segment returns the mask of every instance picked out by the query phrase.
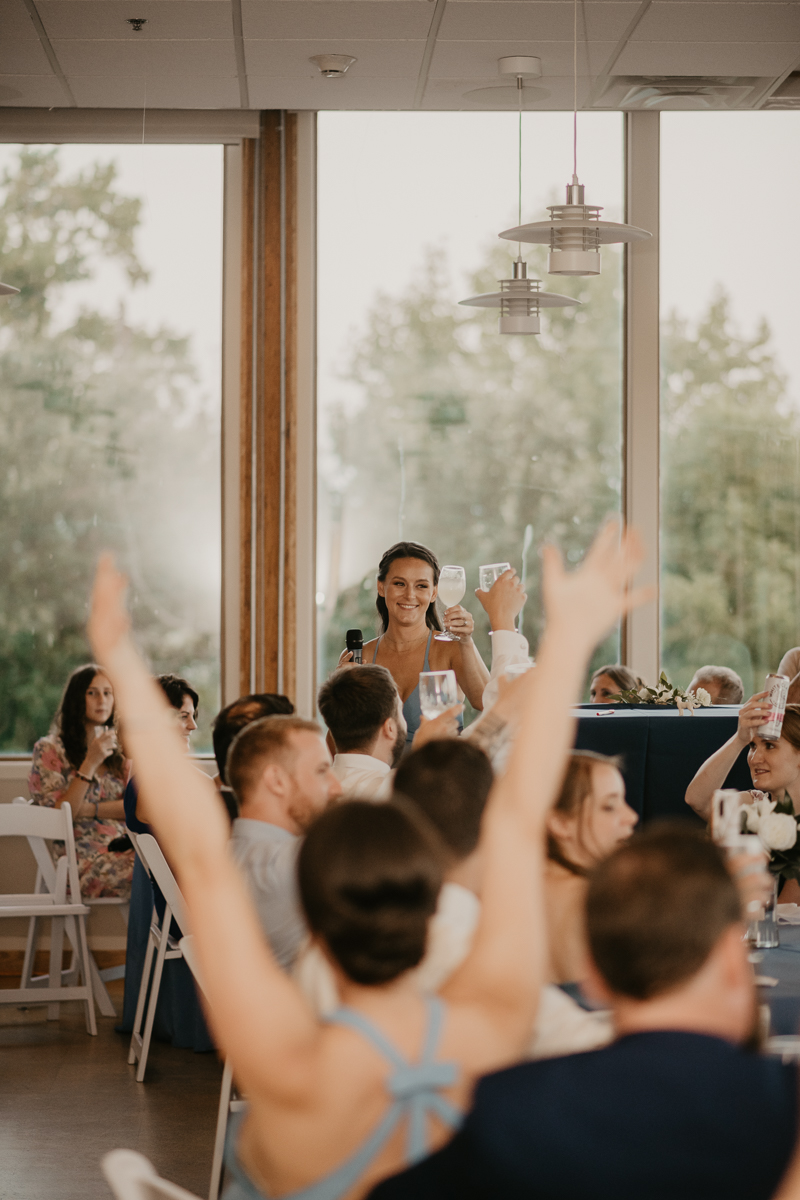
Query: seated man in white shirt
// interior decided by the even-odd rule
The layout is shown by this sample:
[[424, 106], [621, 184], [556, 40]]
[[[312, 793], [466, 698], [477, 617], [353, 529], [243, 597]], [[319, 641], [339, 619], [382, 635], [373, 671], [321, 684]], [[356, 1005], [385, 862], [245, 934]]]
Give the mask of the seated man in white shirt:
[[365, 664], [358, 667], [343, 667], [333, 673], [320, 689], [318, 697], [319, 710], [331, 734], [337, 750], [333, 764], [333, 772], [341, 784], [344, 798], [377, 800], [387, 798], [391, 790], [391, 771], [397, 764], [405, 749], [407, 728], [401, 700], [393, 677], [386, 668], [376, 664]]
[[240, 732], [231, 745], [226, 762], [226, 775], [238, 801], [240, 814], [233, 824], [230, 848], [249, 885], [265, 935], [280, 966], [290, 967], [307, 932], [299, 900], [295, 868], [301, 837], [316, 816], [341, 797], [342, 787], [333, 772], [330, 755], [318, 724], [293, 716], [275, 715], [252, 722]]

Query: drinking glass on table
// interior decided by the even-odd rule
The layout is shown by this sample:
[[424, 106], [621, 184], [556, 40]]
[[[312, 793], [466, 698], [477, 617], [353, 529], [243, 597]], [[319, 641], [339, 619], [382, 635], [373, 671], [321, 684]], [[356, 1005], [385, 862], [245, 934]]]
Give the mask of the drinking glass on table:
[[[464, 596], [466, 591], [466, 573], [463, 567], [451, 565], [446, 565], [441, 568], [438, 586], [438, 595], [447, 609], [458, 604]], [[445, 629], [445, 631], [434, 634], [435, 640], [444, 641], [456, 641], [460, 640]]]
[[511, 564], [507, 562], [484, 565], [480, 565], [479, 574], [480, 589], [484, 591], [489, 591], [497, 579], [506, 571], [511, 570]]
[[420, 707], [422, 714], [426, 719], [434, 719], [447, 709], [459, 703], [457, 682], [455, 672], [450, 670], [431, 672], [421, 672], [419, 678], [419, 685]]

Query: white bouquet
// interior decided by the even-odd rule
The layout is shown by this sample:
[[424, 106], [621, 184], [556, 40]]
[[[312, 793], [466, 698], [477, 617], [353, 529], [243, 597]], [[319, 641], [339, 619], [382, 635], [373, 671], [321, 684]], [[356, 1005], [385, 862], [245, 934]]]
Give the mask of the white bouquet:
[[751, 801], [740, 806], [740, 832], [757, 834], [770, 857], [770, 870], [775, 874], [790, 878], [800, 878], [800, 846], [798, 842], [798, 818], [788, 800], [780, 804], [772, 799], [766, 793], [754, 791], [749, 793]]

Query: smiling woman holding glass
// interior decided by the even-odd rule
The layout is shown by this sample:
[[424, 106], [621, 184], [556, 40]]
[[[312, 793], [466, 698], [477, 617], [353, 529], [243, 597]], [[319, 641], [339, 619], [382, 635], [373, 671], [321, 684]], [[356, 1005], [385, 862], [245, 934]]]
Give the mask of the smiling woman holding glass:
[[[386, 666], [398, 686], [408, 727], [407, 744], [411, 742], [421, 720], [419, 681], [420, 672], [453, 670], [461, 691], [476, 710], [482, 708], [482, 695], [489, 678], [489, 673], [472, 640], [474, 622], [470, 613], [458, 603], [451, 603], [444, 613], [446, 631], [450, 636], [445, 640], [436, 606], [441, 570], [436, 556], [423, 545], [404, 541], [394, 545], [384, 554], [379, 565], [376, 604], [384, 628], [381, 635], [363, 646], [363, 661]], [[466, 582], [465, 577], [456, 575], [456, 568], [448, 567], [447, 581], [454, 589], [445, 594], [448, 601]], [[339, 666], [350, 660], [353, 654], [345, 651], [339, 661]]]
[[115, 725], [113, 688], [103, 670], [93, 663], [74, 670], [67, 683], [61, 703], [49, 733], [34, 744], [29, 782], [30, 795], [35, 804], [58, 808], [66, 800], [72, 809], [81, 891], [86, 898], [127, 896], [130, 890], [134, 861], [133, 852], [108, 852], [109, 842], [125, 833], [123, 795], [130, 768], [121, 751]]

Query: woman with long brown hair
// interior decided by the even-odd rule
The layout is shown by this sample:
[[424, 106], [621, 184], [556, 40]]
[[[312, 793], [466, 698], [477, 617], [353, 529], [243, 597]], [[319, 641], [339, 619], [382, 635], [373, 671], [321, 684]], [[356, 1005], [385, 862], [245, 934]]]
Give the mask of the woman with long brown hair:
[[130, 891], [134, 862], [133, 851], [109, 853], [108, 844], [125, 833], [123, 796], [129, 773], [129, 766], [121, 751], [115, 720], [114, 690], [102, 667], [90, 663], [77, 668], [71, 673], [50, 732], [34, 744], [28, 790], [35, 804], [58, 808], [66, 800], [72, 809], [82, 895], [90, 898], [127, 896]]

